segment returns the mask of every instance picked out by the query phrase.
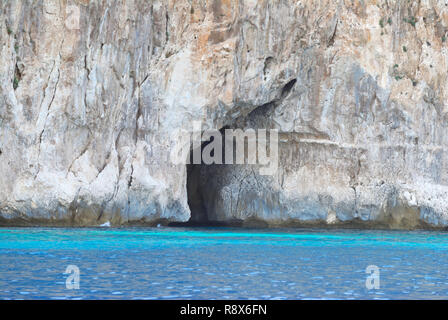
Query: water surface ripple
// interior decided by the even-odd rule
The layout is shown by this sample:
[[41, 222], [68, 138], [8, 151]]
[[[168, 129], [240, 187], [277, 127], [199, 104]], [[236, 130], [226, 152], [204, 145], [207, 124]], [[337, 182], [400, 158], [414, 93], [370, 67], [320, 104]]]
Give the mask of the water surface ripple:
[[[448, 299], [448, 276], [447, 272], [448, 247], [447, 234], [442, 232], [402, 231], [290, 229], [260, 230], [221, 228], [130, 228], [116, 229], [82, 228], [0, 228], [0, 299]], [[66, 269], [67, 265], [76, 265], [80, 271], [80, 288], [76, 290], [66, 288]], [[368, 290], [365, 285], [367, 276], [366, 267], [375, 264], [380, 270], [380, 288]]]

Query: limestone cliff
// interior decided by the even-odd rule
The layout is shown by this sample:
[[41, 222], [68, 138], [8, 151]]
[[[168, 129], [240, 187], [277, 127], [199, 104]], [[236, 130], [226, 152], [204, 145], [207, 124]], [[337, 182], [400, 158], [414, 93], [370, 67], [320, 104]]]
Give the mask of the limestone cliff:
[[[0, 5], [0, 213], [3, 223], [31, 223], [77, 225], [96, 225], [110, 220], [114, 225], [166, 221], [188, 221], [192, 210], [193, 220], [238, 221], [262, 220], [272, 225], [293, 221], [326, 221], [330, 223], [361, 221], [384, 224], [389, 227], [446, 226], [448, 222], [448, 1], [302, 0], [213, 0], [119, 1], [57, 0], [3, 0]], [[202, 121], [205, 128], [241, 127], [274, 128], [280, 131], [279, 169], [274, 176], [260, 176], [253, 166], [237, 165], [190, 166], [171, 164], [169, 154], [178, 142], [172, 137], [175, 129], [188, 126], [195, 120]]]

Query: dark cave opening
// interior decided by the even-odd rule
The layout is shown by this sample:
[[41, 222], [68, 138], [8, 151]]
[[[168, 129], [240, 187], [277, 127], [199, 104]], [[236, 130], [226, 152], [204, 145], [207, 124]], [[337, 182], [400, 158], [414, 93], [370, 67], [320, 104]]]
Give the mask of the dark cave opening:
[[203, 165], [205, 164], [187, 164], [187, 190], [188, 204], [191, 212], [191, 216], [189, 222], [197, 224], [206, 224], [209, 220], [209, 216], [207, 213], [207, 207], [205, 202], [206, 200], [202, 191], [201, 178], [200, 178]]
[[[205, 147], [214, 141], [212, 136], [208, 141], [203, 141], [199, 147], [194, 148], [192, 141], [189, 154], [189, 164], [186, 165], [187, 173], [187, 180], [186, 184], [187, 192], [187, 199], [191, 214], [188, 225], [200, 225], [205, 226], [226, 224], [217, 221], [214, 210], [215, 206], [213, 202], [217, 199], [215, 191], [220, 187], [219, 182], [223, 177], [219, 176], [224, 172], [213, 166], [220, 166], [220, 164], [205, 164], [201, 156], [201, 163], [193, 163], [193, 154], [196, 152], [202, 153]], [[223, 138], [225, 135], [225, 129], [248, 128], [270, 128], [272, 124], [269, 121], [270, 115], [279, 103], [279, 102], [287, 97], [293, 89], [297, 82], [296, 78], [289, 80], [281, 89], [277, 99], [255, 108], [247, 115], [240, 119], [234, 120], [232, 126], [227, 125], [218, 130]], [[221, 163], [224, 163], [225, 147], [225, 139], [222, 144], [222, 155]], [[247, 161], [247, 142], [245, 139], [245, 152], [244, 157]], [[232, 141], [233, 154], [235, 159], [236, 153], [235, 146]]]
[[[179, 227], [187, 226], [188, 227], [216, 225], [217, 224], [209, 220], [209, 215], [207, 211], [207, 200], [204, 192], [203, 179], [201, 179], [201, 175], [207, 174], [205, 164], [193, 164], [191, 160], [194, 149], [190, 149], [189, 158], [190, 156], [190, 164], [186, 164], [187, 177], [186, 181], [187, 197], [188, 204], [190, 211], [190, 219], [186, 222], [173, 222], [169, 223], [170, 226]], [[213, 177], [209, 178], [213, 180]]]
[[[210, 139], [202, 142], [200, 146], [195, 148], [191, 146], [189, 154], [189, 164], [186, 165], [187, 173], [187, 183], [186, 181], [188, 203], [191, 213], [190, 219], [187, 224], [198, 225], [206, 225], [215, 224], [210, 219], [210, 215], [207, 211], [207, 208], [213, 207], [206, 201], [211, 201], [206, 198], [206, 193], [204, 188], [213, 188], [212, 184], [206, 182], [211, 182], [215, 177], [209, 175], [213, 174], [207, 170], [209, 165], [205, 164], [202, 158], [202, 151], [208, 144], [212, 143], [214, 138], [210, 136]], [[201, 163], [194, 163], [193, 158], [195, 152], [200, 152], [201, 156]], [[222, 134], [225, 128], [222, 128], [219, 132]]]
[[[207, 140], [202, 142], [201, 146], [194, 149], [192, 145], [188, 156], [189, 158], [189, 164], [186, 165], [187, 173], [187, 179], [186, 183], [187, 191], [187, 199], [191, 214], [190, 219], [186, 224], [193, 225], [207, 226], [216, 225], [223, 225], [212, 217], [216, 216], [208, 211], [214, 207], [213, 203], [213, 190], [217, 188], [216, 181], [220, 178], [215, 175], [220, 171], [215, 170], [214, 166], [218, 166], [221, 164], [206, 164], [202, 158], [202, 153], [205, 147], [214, 141], [214, 137], [212, 136]], [[196, 149], [200, 149], [201, 157], [201, 163], [194, 163], [193, 154], [199, 151]], [[224, 131], [230, 127], [226, 126], [218, 130], [222, 137], [224, 136]], [[222, 141], [222, 156], [221, 160], [224, 164], [224, 141]], [[214, 151], [210, 153], [213, 157], [215, 155]]]

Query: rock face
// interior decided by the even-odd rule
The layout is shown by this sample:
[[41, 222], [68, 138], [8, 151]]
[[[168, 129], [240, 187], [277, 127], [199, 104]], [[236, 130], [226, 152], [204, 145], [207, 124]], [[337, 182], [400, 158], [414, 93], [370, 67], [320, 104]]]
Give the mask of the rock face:
[[[0, 2], [0, 215], [4, 224], [24, 224], [97, 225], [109, 221], [114, 225], [133, 223], [153, 223], [190, 220], [205, 221], [262, 221], [269, 225], [297, 222], [318, 222], [333, 224], [362, 222], [394, 228], [412, 228], [424, 226], [446, 226], [448, 222], [448, 6], [447, 0], [407, 1], [342, 0], [336, 1], [177, 0], [155, 1], [22, 0]], [[273, 176], [261, 176], [254, 165], [192, 165], [172, 164], [169, 153], [180, 144], [174, 133], [177, 128], [190, 128], [192, 121], [201, 121], [204, 128], [265, 128], [279, 130], [279, 168]]]

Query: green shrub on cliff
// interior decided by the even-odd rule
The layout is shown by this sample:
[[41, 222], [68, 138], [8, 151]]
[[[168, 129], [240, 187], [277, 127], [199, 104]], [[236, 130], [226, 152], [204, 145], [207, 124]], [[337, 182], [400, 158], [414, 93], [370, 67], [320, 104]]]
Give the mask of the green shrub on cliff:
[[410, 24], [414, 27], [415, 27], [417, 20], [414, 16], [410, 16], [412, 17], [406, 18], [403, 19], [405, 23], [406, 22]]
[[15, 76], [13, 82], [13, 86], [14, 90], [16, 90], [18, 86], [19, 82], [18, 78], [16, 77]]

